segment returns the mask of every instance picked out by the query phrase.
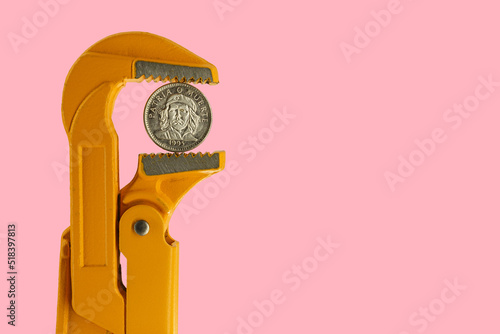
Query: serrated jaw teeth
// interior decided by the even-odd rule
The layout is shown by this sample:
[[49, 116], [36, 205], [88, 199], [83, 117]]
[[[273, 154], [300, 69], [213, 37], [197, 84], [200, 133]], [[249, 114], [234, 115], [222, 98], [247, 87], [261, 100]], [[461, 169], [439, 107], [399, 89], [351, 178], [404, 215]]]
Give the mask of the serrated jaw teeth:
[[139, 162], [145, 174], [149, 176], [176, 173], [190, 171], [199, 171], [206, 170], [221, 169], [222, 167], [223, 156], [220, 156], [225, 152], [216, 152], [214, 153], [171, 153], [149, 154], [143, 154], [139, 156]]
[[156, 82], [161, 81], [165, 82], [168, 81], [172, 82], [205, 83], [212, 83], [214, 82], [211, 70], [208, 68], [166, 64], [144, 61], [137, 61], [135, 64], [135, 75], [136, 79], [144, 79], [147, 81], [154, 81]]

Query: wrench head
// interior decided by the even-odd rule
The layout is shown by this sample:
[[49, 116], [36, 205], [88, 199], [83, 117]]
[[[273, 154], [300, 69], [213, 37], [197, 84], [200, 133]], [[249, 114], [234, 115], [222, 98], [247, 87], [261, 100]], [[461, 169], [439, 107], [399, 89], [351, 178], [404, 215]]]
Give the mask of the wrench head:
[[[218, 75], [216, 67], [207, 61], [181, 46], [165, 38], [154, 34], [142, 32], [126, 32], [109, 36], [94, 44], [81, 55], [70, 70], [64, 86], [62, 108], [63, 122], [68, 133], [75, 114], [84, 101], [98, 89], [104, 85], [111, 85], [105, 101], [99, 102], [103, 108], [113, 100], [126, 82], [157, 81], [184, 82], [218, 84]], [[103, 117], [110, 117], [108, 114]]]

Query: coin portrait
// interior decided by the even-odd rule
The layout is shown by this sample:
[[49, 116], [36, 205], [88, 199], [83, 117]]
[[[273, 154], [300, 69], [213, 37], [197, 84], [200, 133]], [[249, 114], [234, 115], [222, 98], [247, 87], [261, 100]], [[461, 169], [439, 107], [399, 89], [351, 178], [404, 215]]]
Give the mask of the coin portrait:
[[207, 100], [199, 90], [189, 84], [181, 83], [172, 83], [163, 86], [156, 90], [149, 98], [144, 111], [144, 121], [147, 133], [154, 142], [159, 146], [169, 151], [176, 152], [180, 152], [189, 150], [199, 145], [204, 139], [208, 133], [211, 123], [211, 111]]

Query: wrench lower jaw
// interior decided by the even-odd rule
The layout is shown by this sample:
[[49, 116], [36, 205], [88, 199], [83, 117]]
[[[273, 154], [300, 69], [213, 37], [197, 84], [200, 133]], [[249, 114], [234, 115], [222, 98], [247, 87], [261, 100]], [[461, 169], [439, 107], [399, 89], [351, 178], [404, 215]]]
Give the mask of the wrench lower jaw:
[[159, 209], [166, 217], [171, 215], [179, 202], [186, 193], [200, 181], [224, 169], [225, 163], [225, 151], [217, 151], [213, 153], [155, 154], [140, 154], [137, 172], [133, 180], [120, 191], [120, 212], [123, 213], [132, 206], [145, 203]]

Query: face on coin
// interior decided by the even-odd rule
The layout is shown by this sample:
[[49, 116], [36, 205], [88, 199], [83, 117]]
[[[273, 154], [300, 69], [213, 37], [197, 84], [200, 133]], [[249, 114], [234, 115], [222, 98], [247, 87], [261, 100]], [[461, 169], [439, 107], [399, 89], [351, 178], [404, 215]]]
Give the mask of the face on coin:
[[211, 110], [208, 102], [202, 93], [196, 88], [191, 85], [183, 83], [171, 83], [158, 88], [149, 98], [144, 111], [144, 121], [146, 130], [151, 139], [159, 146], [169, 151], [176, 152], [181, 152], [193, 149], [201, 143], [207, 135], [209, 131], [211, 123]]
[[170, 120], [171, 118], [171, 124], [175, 129], [180, 130], [184, 129], [187, 126], [189, 118], [189, 114], [188, 107], [186, 104], [180, 103], [175, 103], [171, 104], [168, 111], [168, 116]]

